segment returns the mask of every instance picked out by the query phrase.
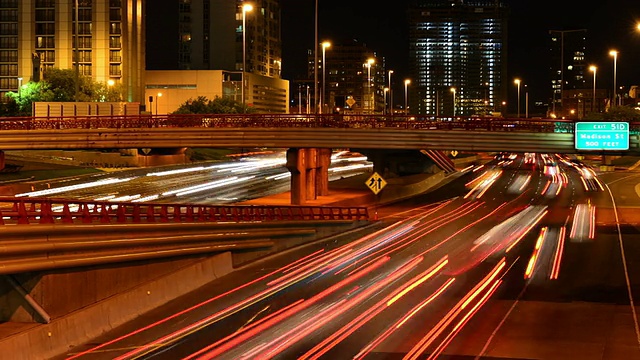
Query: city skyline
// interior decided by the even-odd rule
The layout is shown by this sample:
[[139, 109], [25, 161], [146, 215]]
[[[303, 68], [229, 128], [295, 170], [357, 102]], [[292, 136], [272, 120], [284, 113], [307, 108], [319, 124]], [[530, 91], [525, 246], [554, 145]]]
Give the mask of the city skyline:
[[[581, 1], [564, 1], [561, 9], [557, 9], [557, 2], [547, 1], [530, 1], [504, 0], [510, 9], [508, 37], [508, 68], [507, 79], [521, 78], [524, 85], [528, 83], [531, 94], [530, 101], [547, 101], [551, 93], [551, 88], [547, 63], [549, 55], [549, 30], [587, 29], [587, 62], [598, 67], [597, 79], [598, 88], [610, 88], [613, 81], [613, 60], [608, 53], [613, 48], [619, 52], [617, 63], [617, 82], [619, 86], [640, 85], [640, 68], [636, 65], [640, 60], [640, 36], [635, 25], [640, 19], [640, 1], [620, 0], [587, 7]], [[409, 55], [406, 10], [412, 0], [397, 0], [392, 8], [363, 7], [359, 4], [332, 0], [318, 0], [318, 41], [344, 41], [350, 39], [358, 39], [387, 60], [387, 69], [394, 70], [394, 90], [397, 96], [401, 92], [402, 80], [410, 77], [408, 62]], [[304, 1], [282, 0], [283, 78], [290, 80], [306, 73], [306, 51], [314, 46], [314, 1]], [[509, 95], [515, 97], [515, 90], [508, 89]]]

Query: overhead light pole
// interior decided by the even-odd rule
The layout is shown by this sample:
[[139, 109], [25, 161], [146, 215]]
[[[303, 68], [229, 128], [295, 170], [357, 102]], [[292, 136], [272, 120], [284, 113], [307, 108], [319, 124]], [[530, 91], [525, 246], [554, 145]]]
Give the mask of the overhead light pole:
[[310, 106], [311, 106], [310, 99], [310, 87], [308, 84], [306, 87], [306, 113], [307, 115], [310, 114], [311, 109]]
[[455, 117], [456, 111], [456, 89], [455, 87], [451, 87], [450, 90], [453, 96], [453, 117]]
[[243, 113], [247, 112], [246, 111], [245, 88], [245, 82], [246, 60], [246, 13], [253, 10], [253, 6], [247, 3], [242, 5], [242, 45], [243, 55], [242, 74], [241, 78], [242, 82], [241, 90]]
[[80, 89], [79, 82], [79, 1], [75, 0], [75, 7], [74, 11], [75, 19], [75, 45], [74, 49], [75, 67], [75, 97], [74, 101], [79, 101], [79, 87]]
[[322, 109], [324, 108], [326, 100], [326, 55], [325, 53], [327, 48], [331, 47], [331, 43], [327, 41], [326, 41], [322, 43], [322, 92], [320, 105], [321, 105], [320, 109], [320, 113], [322, 113]]
[[404, 84], [405, 91], [404, 98], [405, 114], [408, 115], [408, 86], [411, 82], [411, 80], [409, 79], [405, 79]]
[[524, 85], [525, 93], [525, 118], [528, 118], [529, 116], [529, 98], [528, 85], [526, 84]]
[[368, 97], [369, 107], [372, 114], [375, 110], [375, 108], [374, 99], [372, 95], [371, 82], [371, 67], [375, 62], [374, 58], [369, 58], [365, 64], [367, 68], [367, 81]]
[[383, 108], [383, 115], [386, 115], [387, 109], [387, 93], [389, 92], [389, 88], [388, 87], [384, 87], [383, 92], [384, 105]]
[[158, 108], [159, 98], [162, 97], [162, 93], [158, 93], [156, 99], [156, 117], [158, 114]]
[[617, 58], [618, 52], [615, 50], [610, 50], [609, 55], [613, 57], [613, 90], [611, 106], [614, 106], [616, 102], [617, 96], [617, 83], [616, 85], [617, 77]]
[[393, 70], [389, 70], [388, 73], [388, 78], [389, 98], [389, 112], [392, 116], [393, 114], [393, 96], [391, 82], [391, 76], [394, 72]]
[[514, 82], [517, 86], [517, 118], [520, 118], [520, 88], [521, 80], [517, 78], [514, 81]]
[[593, 72], [593, 85], [592, 104], [592, 112], [595, 112], [596, 96], [596, 79], [597, 67], [592, 65], [592, 66], [589, 67], [589, 70]]
[[315, 0], [315, 28], [314, 51], [314, 95], [315, 109], [314, 113], [318, 114], [318, 101], [319, 103], [318, 94], [318, 61], [319, 63], [318, 56], [318, 48], [319, 44], [318, 37], [318, 0]]

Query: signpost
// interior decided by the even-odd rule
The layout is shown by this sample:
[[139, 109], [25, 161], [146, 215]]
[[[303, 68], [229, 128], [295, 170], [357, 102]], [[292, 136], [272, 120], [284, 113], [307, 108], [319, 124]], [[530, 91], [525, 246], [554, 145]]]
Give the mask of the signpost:
[[377, 195], [387, 184], [387, 182], [376, 172], [374, 172], [368, 179], [365, 183], [373, 193]]
[[365, 185], [376, 195], [376, 199], [375, 212], [374, 219], [378, 221], [377, 209], [378, 197], [378, 193], [388, 184], [376, 171], [366, 180]]
[[629, 122], [576, 122], [574, 131], [575, 141], [575, 150], [589, 150], [612, 151], [629, 150]]

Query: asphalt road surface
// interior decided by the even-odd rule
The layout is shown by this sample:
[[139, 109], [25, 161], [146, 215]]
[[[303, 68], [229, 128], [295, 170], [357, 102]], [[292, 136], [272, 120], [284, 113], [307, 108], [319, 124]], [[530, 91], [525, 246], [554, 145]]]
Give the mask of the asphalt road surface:
[[369, 226], [256, 262], [147, 314], [91, 342], [74, 346], [64, 358], [77, 359], [214, 359], [346, 359], [515, 358], [522, 359], [640, 359], [640, 332], [634, 305], [640, 295], [640, 243], [632, 209], [640, 200], [637, 189], [640, 173], [622, 172], [599, 176], [588, 166], [552, 155], [513, 154], [475, 168], [433, 192], [378, 209], [380, 221]]

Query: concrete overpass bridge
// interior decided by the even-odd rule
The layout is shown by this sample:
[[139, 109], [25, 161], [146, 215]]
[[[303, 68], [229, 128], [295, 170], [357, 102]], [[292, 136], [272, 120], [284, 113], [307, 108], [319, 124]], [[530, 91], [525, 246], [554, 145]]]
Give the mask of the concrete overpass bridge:
[[[380, 150], [420, 150], [442, 168], [449, 166], [442, 151], [490, 152], [495, 151], [565, 153], [577, 153], [574, 144], [574, 122], [569, 120], [545, 119], [526, 119], [408, 116], [313, 114], [309, 115], [293, 114], [194, 114], [188, 115], [82, 116], [11, 118], [0, 119], [0, 150], [85, 149], [159, 149], [197, 147], [220, 148], [262, 147], [273, 148], [287, 148], [287, 167], [292, 172], [291, 183], [292, 204], [303, 204], [308, 200], [328, 194], [328, 171], [331, 149], [342, 148]], [[630, 150], [610, 154], [640, 154], [639, 123], [631, 123]], [[380, 171], [380, 162], [374, 158], [374, 170]]]
[[[223, 207], [176, 204], [141, 204], [52, 199], [0, 198], [0, 223], [3, 228], [3, 261], [0, 267], [0, 303], [9, 304], [1, 319], [19, 322], [39, 321], [51, 324], [16, 337], [15, 344], [47, 344], [51, 351], [68, 346], [67, 338], [95, 336], [190, 290], [198, 287], [269, 251], [276, 252], [343, 229], [357, 230], [357, 224], [369, 218], [366, 208], [349, 208], [269, 206]], [[287, 165], [292, 173], [292, 203], [302, 205], [309, 195], [322, 196], [331, 148], [345, 148], [379, 150], [419, 150], [437, 157], [432, 151], [494, 151], [576, 153], [573, 142], [573, 121], [498, 119], [312, 115], [178, 115], [172, 116], [21, 118], [0, 119], [0, 150], [170, 148], [195, 147], [268, 147], [289, 149]], [[639, 124], [632, 124], [630, 153], [640, 153], [638, 137]], [[25, 309], [20, 305], [22, 300], [30, 304]], [[244, 232], [236, 231], [239, 222]]]

